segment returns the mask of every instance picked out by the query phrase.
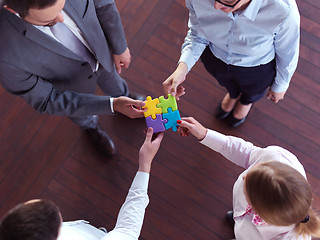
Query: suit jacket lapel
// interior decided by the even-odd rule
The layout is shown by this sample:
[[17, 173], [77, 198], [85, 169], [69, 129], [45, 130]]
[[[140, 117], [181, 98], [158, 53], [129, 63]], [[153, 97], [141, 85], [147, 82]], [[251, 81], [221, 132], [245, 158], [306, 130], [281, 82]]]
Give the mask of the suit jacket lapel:
[[78, 4], [75, 3], [78, 1], [71, 1], [66, 0], [65, 7], [64, 5], [64, 10], [72, 19], [76, 24], [80, 30], [84, 38], [89, 45], [91, 49], [91, 50], [95, 52], [95, 47], [93, 44], [95, 41], [91, 38], [93, 37], [92, 30], [88, 28], [83, 19], [84, 15], [87, 13], [88, 5], [90, 4], [90, 0], [86, 0], [87, 4], [86, 5], [86, 9], [80, 8]]
[[36, 28], [31, 24], [25, 21], [14, 14], [10, 12], [5, 9], [2, 9], [1, 14], [4, 14], [5, 16], [8, 20], [18, 32], [22, 32], [23, 35], [27, 38], [41, 46], [50, 50], [51, 51], [66, 57], [78, 60], [83, 60], [82, 58], [77, 55], [49, 36]]
[[54, 39], [31, 25], [27, 26], [26, 25], [26, 30], [25, 37], [35, 42], [43, 47], [48, 49], [56, 53], [66, 57], [78, 60], [83, 60], [83, 59], [61, 44]]

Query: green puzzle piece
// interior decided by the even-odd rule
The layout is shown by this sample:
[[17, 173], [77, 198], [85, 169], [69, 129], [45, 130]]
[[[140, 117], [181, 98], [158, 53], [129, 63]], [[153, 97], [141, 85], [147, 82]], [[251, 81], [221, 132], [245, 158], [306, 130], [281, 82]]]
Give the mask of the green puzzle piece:
[[170, 94], [168, 94], [168, 99], [165, 99], [164, 96], [160, 96], [159, 99], [160, 103], [157, 104], [158, 109], [159, 108], [162, 108], [162, 112], [164, 113], [168, 113], [168, 108], [170, 108], [173, 110], [171, 111], [176, 111], [178, 109], [177, 104], [175, 97]]

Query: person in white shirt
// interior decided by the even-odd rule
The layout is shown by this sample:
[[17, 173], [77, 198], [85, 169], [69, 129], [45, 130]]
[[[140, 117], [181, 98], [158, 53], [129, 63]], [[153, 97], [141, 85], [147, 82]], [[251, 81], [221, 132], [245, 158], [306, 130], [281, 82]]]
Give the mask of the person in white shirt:
[[232, 162], [246, 169], [238, 178], [234, 184], [233, 193], [233, 208], [234, 230], [235, 236], [237, 240], [302, 240], [311, 240], [311, 237], [320, 237], [320, 220], [312, 208], [312, 195], [311, 188], [307, 180], [304, 168], [295, 155], [284, 149], [278, 146], [269, 146], [265, 148], [260, 148], [240, 138], [225, 135], [206, 128], [193, 118], [189, 117], [178, 121], [179, 126], [178, 131], [183, 136], [191, 134], [195, 136], [201, 143], [222, 155]]
[[148, 204], [149, 200], [147, 193], [150, 170], [152, 161], [159, 148], [163, 137], [163, 133], [158, 134], [152, 141], [153, 131], [150, 127], [147, 132], [145, 140], [139, 152], [139, 168], [133, 181], [126, 199], [120, 210], [115, 228], [111, 231], [107, 233], [89, 224], [88, 222], [81, 220], [70, 222], [62, 222], [62, 218], [58, 206], [51, 201], [40, 199], [32, 200], [18, 205], [6, 214], [2, 220], [0, 226], [0, 240], [70, 240], [74, 239], [79, 240], [114, 240], [118, 239], [125, 240], [137, 240], [140, 234], [143, 222], [145, 210]]
[[268, 88], [268, 99], [276, 103], [283, 98], [288, 88], [292, 76], [297, 66], [299, 55], [300, 27], [300, 17], [295, 0], [186, 0], [186, 5], [189, 10], [189, 20], [188, 24], [189, 30], [182, 46], [181, 54], [177, 68], [163, 83], [165, 93], [174, 94], [178, 97], [184, 94], [184, 89], [181, 85], [185, 80], [187, 74], [198, 60], [200, 58], [206, 69], [228, 92], [216, 110], [215, 117], [219, 119], [226, 119], [231, 127], [237, 127], [245, 121], [253, 103], [261, 99]]

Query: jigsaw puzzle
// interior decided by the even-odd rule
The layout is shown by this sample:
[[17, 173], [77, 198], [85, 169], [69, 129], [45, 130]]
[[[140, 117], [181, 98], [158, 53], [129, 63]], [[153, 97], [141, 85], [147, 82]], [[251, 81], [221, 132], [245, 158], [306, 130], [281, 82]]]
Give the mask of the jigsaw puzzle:
[[162, 96], [152, 99], [151, 96], [148, 96], [145, 102], [145, 106], [141, 108], [144, 108], [148, 110], [144, 114], [146, 120], [147, 128], [152, 127], [155, 133], [164, 131], [168, 129], [172, 128], [173, 131], [177, 131], [177, 120], [181, 120], [180, 114], [178, 110], [177, 103], [175, 97], [168, 93], [168, 99], [166, 99]]

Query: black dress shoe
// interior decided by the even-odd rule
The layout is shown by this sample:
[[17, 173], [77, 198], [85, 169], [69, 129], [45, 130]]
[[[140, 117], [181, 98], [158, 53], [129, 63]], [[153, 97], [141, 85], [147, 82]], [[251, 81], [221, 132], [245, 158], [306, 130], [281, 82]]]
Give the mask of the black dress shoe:
[[145, 101], [147, 97], [144, 95], [133, 92], [130, 92], [128, 96], [130, 98], [135, 99], [133, 100]]
[[227, 112], [222, 109], [221, 104], [221, 102], [217, 108], [216, 107], [215, 116], [216, 118], [221, 120], [222, 119], [226, 118], [230, 113], [232, 111]]
[[105, 227], [99, 227], [98, 229], [105, 233], [107, 233], [107, 231]]
[[227, 222], [233, 227], [234, 227], [235, 222], [233, 218], [233, 211], [228, 211], [225, 217]]
[[92, 144], [100, 153], [109, 155], [113, 155], [116, 153], [116, 149], [114, 144], [112, 140], [109, 136], [102, 128], [99, 124], [98, 124], [96, 128], [91, 128], [85, 129], [85, 132], [90, 140], [90, 141]]
[[233, 116], [233, 114], [231, 114], [229, 119], [228, 120], [228, 125], [233, 128], [235, 128], [239, 126], [244, 123], [247, 117], [247, 116], [241, 119], [238, 119]]
[[253, 103], [249, 111], [245, 117], [241, 119], [238, 119], [233, 116], [233, 114], [231, 114], [229, 119], [228, 120], [228, 125], [233, 128], [235, 128], [239, 126], [244, 123], [248, 116], [251, 111], [252, 107], [253, 109]]

